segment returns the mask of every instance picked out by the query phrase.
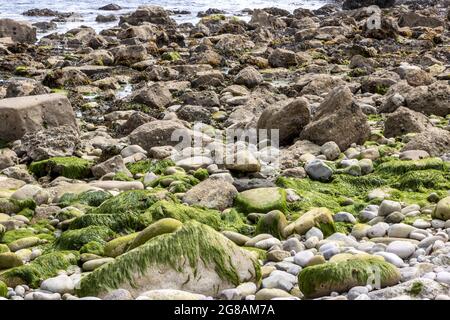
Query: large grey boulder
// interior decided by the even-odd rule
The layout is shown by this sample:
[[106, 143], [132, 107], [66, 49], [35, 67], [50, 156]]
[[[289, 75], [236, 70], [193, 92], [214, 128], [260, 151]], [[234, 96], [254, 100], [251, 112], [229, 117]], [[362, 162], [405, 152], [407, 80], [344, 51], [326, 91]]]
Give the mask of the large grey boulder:
[[238, 193], [237, 189], [230, 183], [223, 179], [217, 179], [209, 178], [187, 191], [183, 198], [183, 202], [192, 205], [196, 205], [213, 209], [223, 210], [232, 206], [234, 199]]
[[178, 121], [166, 120], [158, 120], [149, 122], [135, 129], [129, 136], [130, 142], [133, 144], [137, 144], [149, 152], [151, 148], [159, 146], [175, 146], [180, 143], [181, 137], [191, 137], [191, 132]]
[[36, 30], [30, 23], [22, 21], [16, 21], [11, 19], [5, 18], [7, 19], [0, 19], [0, 38], [9, 37], [14, 41], [18, 42], [29, 43], [35, 43], [37, 40], [36, 34]]
[[273, 130], [274, 129], [279, 130], [279, 141], [280, 145], [285, 145], [291, 143], [294, 139], [298, 137], [303, 128], [310, 122], [310, 112], [308, 102], [303, 98], [298, 98], [294, 100], [282, 101], [284, 102], [276, 104], [265, 109], [258, 120], [257, 127], [259, 129]]
[[0, 100], [0, 139], [8, 142], [22, 138], [24, 134], [41, 130], [46, 128], [62, 126], [66, 125], [78, 130], [76, 122], [75, 115], [70, 102], [66, 96], [58, 94], [43, 95], [19, 97]]
[[341, 150], [346, 150], [353, 143], [361, 145], [367, 140], [370, 134], [370, 127], [367, 121], [366, 115], [361, 111], [360, 107], [353, 102], [353, 96], [349, 88], [344, 86], [341, 86], [334, 89], [328, 94], [326, 98], [319, 107], [313, 119], [303, 130], [299, 138], [311, 141], [317, 144], [322, 145], [329, 141], [335, 141]]

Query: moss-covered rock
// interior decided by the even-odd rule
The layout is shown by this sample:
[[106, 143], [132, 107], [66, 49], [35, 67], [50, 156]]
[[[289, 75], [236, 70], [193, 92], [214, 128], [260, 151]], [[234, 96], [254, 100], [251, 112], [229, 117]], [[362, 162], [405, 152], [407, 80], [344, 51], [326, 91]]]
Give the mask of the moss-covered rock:
[[0, 281], [4, 281], [9, 287], [14, 287], [22, 284], [26, 284], [34, 288], [38, 287], [43, 280], [55, 276], [59, 270], [66, 270], [71, 265], [76, 265], [79, 258], [79, 253], [72, 251], [60, 251], [58, 252], [48, 253], [37, 258], [29, 264], [10, 269], [0, 274]]
[[381, 173], [395, 175], [401, 175], [411, 171], [424, 170], [434, 169], [435, 170], [446, 170], [446, 164], [439, 158], [426, 158], [428, 159], [414, 160], [401, 160], [395, 159], [381, 163], [377, 168], [376, 172]]
[[175, 232], [183, 226], [181, 221], [170, 218], [165, 218], [155, 222], [149, 226], [139, 233], [137, 237], [134, 239], [129, 248], [131, 250], [137, 247], [142, 245], [151, 239], [162, 234]]
[[103, 244], [112, 239], [115, 234], [112, 230], [107, 227], [103, 226], [90, 226], [85, 228], [74, 230], [70, 230], [63, 232], [59, 238], [58, 237], [54, 243], [55, 249], [62, 250], [79, 250], [85, 245], [93, 241]]
[[256, 228], [256, 234], [261, 234], [263, 233], [270, 234], [280, 239], [284, 238], [284, 232], [285, 227], [289, 224], [283, 212], [277, 210], [273, 210], [266, 214], [261, 217], [258, 221]]
[[5, 269], [16, 267], [23, 265], [23, 261], [21, 260], [19, 256], [12, 252], [6, 252], [4, 253], [0, 253], [0, 270]]
[[170, 218], [175, 219], [184, 223], [190, 220], [195, 220], [202, 223], [212, 227], [217, 230], [220, 230], [222, 226], [221, 216], [219, 211], [188, 206], [170, 201], [163, 200], [156, 203], [150, 208], [148, 209], [147, 213], [150, 213], [154, 221], [159, 220], [165, 218]]
[[49, 176], [53, 177], [62, 176], [72, 179], [81, 179], [89, 177], [91, 174], [91, 170], [92, 162], [90, 161], [75, 157], [55, 157], [49, 159], [31, 163], [29, 169], [34, 175], [38, 177]]
[[27, 237], [16, 240], [8, 244], [9, 249], [13, 252], [23, 249], [33, 247], [41, 244], [47, 242], [47, 241], [35, 236], [30, 236], [32, 237]]
[[438, 219], [446, 221], [450, 219], [450, 196], [449, 196], [440, 200], [437, 204], [432, 214], [432, 217]]
[[119, 213], [132, 212], [136, 213], [143, 212], [156, 202], [164, 198], [165, 196], [165, 191], [157, 190], [132, 190], [123, 192], [116, 196], [105, 201], [98, 207], [87, 213], [98, 214], [115, 214]]
[[195, 293], [217, 296], [220, 291], [233, 287], [243, 282], [260, 281], [260, 266], [250, 253], [241, 249], [225, 237], [208, 226], [192, 221], [186, 223], [177, 232], [164, 234], [150, 240], [145, 244], [118, 257], [114, 261], [94, 271], [83, 278], [77, 291], [78, 296], [98, 296], [103, 297], [108, 291], [119, 288], [128, 289], [135, 298], [144, 290], [161, 289], [167, 288], [174, 289], [180, 289]]
[[128, 250], [128, 248], [130, 245], [139, 234], [139, 232], [137, 232], [124, 236], [119, 237], [110, 241], [106, 244], [104, 248], [104, 252], [105, 256], [112, 257], [114, 258], [124, 253]]
[[104, 244], [96, 241], [91, 241], [81, 247], [80, 252], [81, 254], [85, 253], [89, 253], [101, 256], [105, 255], [104, 254]]
[[200, 181], [202, 181], [206, 180], [209, 176], [208, 170], [203, 168], [198, 168], [193, 174], [194, 177]]
[[0, 244], [0, 254], [8, 252], [10, 252], [9, 247], [5, 244]]
[[143, 174], [148, 172], [152, 172], [159, 175], [160, 174], [164, 173], [167, 168], [175, 165], [175, 164], [172, 160], [168, 159], [163, 159], [165, 160], [158, 160], [160, 161], [152, 160], [144, 160], [126, 164], [126, 166], [128, 169], [133, 175], [138, 174]]
[[13, 199], [6, 199], [0, 198], [0, 211], [1, 213], [12, 214], [16, 214], [20, 212], [25, 209], [29, 209], [33, 210], [36, 208], [36, 204], [34, 200], [32, 199], [19, 200]]
[[336, 232], [336, 230], [333, 219], [333, 213], [326, 208], [314, 208], [302, 215], [297, 220], [290, 224], [284, 229], [284, 233], [286, 237], [294, 233], [301, 235], [305, 234], [308, 230], [314, 227], [320, 228], [326, 237]]
[[284, 212], [287, 210], [286, 197], [286, 191], [280, 188], [272, 187], [270, 188], [260, 188], [248, 190], [239, 193], [235, 200], [235, 205], [238, 210], [245, 213], [250, 213], [255, 212], [262, 213], [266, 213], [273, 210], [279, 210]]
[[120, 233], [126, 233], [133, 232], [137, 230], [141, 230], [150, 225], [153, 220], [151, 214], [145, 214], [133, 213], [123, 212], [125, 213], [105, 214], [86, 214], [77, 218], [70, 222], [69, 229], [79, 229], [91, 226], [104, 226], [109, 228], [115, 232]]
[[315, 298], [331, 294], [331, 292], [345, 292], [356, 286], [364, 286], [368, 284], [375, 285], [379, 280], [380, 287], [392, 286], [396, 284], [400, 281], [400, 273], [394, 265], [369, 255], [366, 257], [359, 256], [336, 262], [330, 262], [314, 266], [307, 267], [301, 271], [298, 277], [299, 287], [302, 293], [308, 298]]
[[79, 194], [67, 193], [61, 196], [59, 200], [59, 205], [62, 207], [66, 207], [77, 203], [81, 204], [95, 207], [100, 206], [103, 202], [112, 197], [111, 193], [106, 191], [98, 190], [89, 190], [91, 191], [86, 191]]
[[2, 281], [0, 281], [0, 297], [6, 298], [7, 297], [8, 289], [6, 284]]

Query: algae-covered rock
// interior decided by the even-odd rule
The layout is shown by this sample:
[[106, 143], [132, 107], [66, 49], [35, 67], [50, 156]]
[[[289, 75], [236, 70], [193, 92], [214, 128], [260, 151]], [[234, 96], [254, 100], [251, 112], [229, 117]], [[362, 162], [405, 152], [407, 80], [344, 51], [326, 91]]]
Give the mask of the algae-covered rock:
[[300, 235], [304, 234], [313, 227], [319, 228], [324, 234], [326, 236], [330, 235], [336, 232], [336, 230], [331, 211], [326, 208], [314, 208], [301, 216], [295, 221], [287, 226], [284, 231], [286, 237], [294, 232]]
[[277, 210], [286, 211], [287, 204], [286, 203], [286, 192], [280, 188], [272, 187], [270, 188], [260, 188], [248, 190], [242, 192], [236, 197], [235, 202], [236, 207], [242, 212], [247, 213], [258, 212], [262, 213], [266, 213], [273, 210]]
[[104, 254], [109, 257], [113, 257], [114, 258], [126, 252], [127, 251], [129, 246], [133, 241], [139, 234], [140, 233], [136, 232], [125, 236], [119, 237], [110, 241], [105, 245], [104, 250]]
[[19, 256], [12, 252], [6, 252], [4, 253], [0, 253], [0, 270], [5, 269], [16, 267], [23, 265], [23, 261], [21, 260]]
[[74, 157], [55, 157], [49, 159], [31, 163], [29, 169], [32, 173], [38, 177], [42, 177], [48, 175], [52, 177], [63, 176], [67, 178], [74, 179], [81, 179], [91, 176], [91, 170], [92, 162], [80, 158]]
[[435, 209], [432, 214], [433, 218], [442, 220], [446, 221], [450, 219], [450, 196], [449, 196], [440, 200], [437, 204]]
[[[0, 244], [0, 254], [8, 252], [10, 252], [10, 251], [9, 247], [5, 244]], [[0, 238], [1, 240], [1, 236]]]
[[103, 202], [98, 208], [94, 209], [91, 213], [100, 214], [114, 214], [126, 212], [143, 212], [152, 205], [159, 200], [163, 199], [166, 193], [158, 190], [131, 190], [123, 192], [118, 195]]
[[359, 256], [336, 262], [330, 262], [314, 266], [307, 267], [301, 271], [298, 277], [299, 287], [302, 293], [308, 298], [315, 298], [331, 294], [333, 292], [345, 292], [356, 286], [363, 286], [370, 284], [374, 286], [378, 285], [381, 287], [391, 286], [397, 284], [400, 280], [400, 273], [394, 265], [369, 255], [365, 257], [358, 255]]
[[283, 212], [277, 210], [273, 210], [266, 214], [261, 217], [258, 222], [256, 229], [256, 234], [267, 233], [265, 234], [270, 234], [280, 239], [284, 237], [284, 232], [285, 227], [289, 224]]
[[214, 228], [214, 229], [218, 230], [222, 227], [222, 222], [220, 216], [220, 212], [215, 210], [198, 208], [180, 204], [169, 201], [164, 200], [156, 203], [146, 212], [150, 213], [154, 220], [159, 220], [165, 218], [170, 218], [178, 220], [184, 223], [185, 222], [191, 220], [195, 220], [202, 223]]
[[14, 252], [25, 248], [29, 248], [43, 243], [46, 242], [46, 241], [34, 236], [30, 237], [27, 237], [16, 240], [8, 244], [9, 249]]
[[91, 241], [87, 243], [80, 248], [80, 254], [87, 253], [93, 254], [101, 256], [104, 254], [104, 244], [96, 241]]
[[59, 270], [66, 270], [71, 265], [76, 265], [79, 258], [79, 253], [72, 251], [60, 251], [58, 252], [48, 253], [37, 258], [28, 264], [10, 269], [0, 274], [0, 281], [4, 281], [9, 287], [14, 287], [18, 285], [25, 284], [35, 288], [39, 286], [40, 282], [48, 278], [55, 276]]
[[129, 250], [133, 249], [145, 243], [149, 240], [153, 238], [162, 234], [175, 232], [182, 226], [182, 222], [171, 218], [165, 218], [156, 222], [149, 226], [138, 234], [138, 236], [134, 239], [129, 248]]
[[121, 233], [126, 233], [133, 232], [137, 230], [141, 230], [148, 226], [152, 221], [151, 215], [147, 214], [142, 214], [130, 212], [122, 212], [124, 213], [106, 214], [86, 214], [77, 218], [70, 222], [69, 229], [77, 229], [84, 228], [90, 226], [103, 226], [107, 227], [116, 232]]
[[80, 250], [83, 246], [92, 241], [95, 241], [104, 244], [108, 241], [113, 238], [115, 234], [112, 230], [107, 227], [103, 226], [90, 226], [85, 228], [74, 230], [69, 230], [61, 234], [60, 238], [57, 238], [54, 244], [54, 247], [59, 250]]
[[135, 298], [142, 292], [157, 289], [169, 289], [184, 290], [194, 293], [217, 296], [222, 290], [233, 287], [244, 282], [260, 280], [260, 266], [250, 253], [240, 248], [225, 237], [208, 226], [192, 221], [184, 224], [182, 228], [175, 232], [161, 235], [150, 240], [145, 244], [118, 257], [114, 261], [94, 271], [83, 278], [77, 291], [78, 296], [103, 296], [112, 290], [119, 288], [127, 289]]
[[6, 298], [7, 296], [8, 291], [7, 286], [3, 281], [0, 281], [0, 297]]

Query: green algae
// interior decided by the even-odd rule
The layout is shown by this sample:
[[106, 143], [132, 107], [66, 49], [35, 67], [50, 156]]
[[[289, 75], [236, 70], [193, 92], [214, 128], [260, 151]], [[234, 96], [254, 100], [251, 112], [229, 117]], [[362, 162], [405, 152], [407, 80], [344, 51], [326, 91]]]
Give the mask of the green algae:
[[400, 278], [400, 273], [394, 265], [376, 258], [370, 256], [366, 258], [359, 257], [337, 262], [330, 262], [318, 265], [307, 267], [301, 271], [298, 277], [299, 287], [302, 293], [308, 298], [313, 298], [328, 295], [332, 292], [345, 292], [356, 286], [364, 286], [368, 284], [371, 279], [379, 277], [381, 287], [393, 285], [399, 282]]
[[69, 229], [79, 229], [84, 228], [90, 226], [104, 226], [109, 228], [115, 232], [120, 233], [128, 233], [133, 232], [137, 230], [141, 230], [148, 226], [153, 220], [151, 215], [146, 214], [142, 214], [130, 212], [121, 212], [123, 213], [107, 214], [86, 214], [75, 219], [69, 224]]
[[59, 206], [66, 207], [78, 203], [85, 205], [96, 207], [102, 204], [103, 202], [112, 197], [112, 195], [108, 192], [100, 190], [96, 191], [86, 191], [79, 194], [70, 193], [66, 193], [61, 196], [59, 200]]
[[[143, 276], [151, 266], [163, 265], [183, 273], [186, 261], [193, 270], [197, 270], [200, 261], [214, 269], [220, 278], [238, 286], [240, 281], [238, 273], [231, 260], [230, 250], [240, 250], [230, 241], [224, 242], [224, 237], [209, 227], [191, 220], [175, 233], [164, 234], [154, 238], [143, 245], [116, 258], [115, 262], [106, 265], [94, 271], [82, 279], [76, 293], [80, 296], [93, 296], [118, 288], [124, 283], [130, 283], [131, 287], [137, 286], [134, 281], [136, 274]], [[260, 273], [260, 267], [255, 259], [254, 264], [256, 278]]]
[[2, 281], [0, 281], [0, 297], [6, 298], [7, 297], [8, 289], [6, 284]]
[[273, 210], [279, 210], [283, 212], [287, 212], [286, 192], [283, 188], [260, 188], [247, 190], [239, 193], [235, 199], [234, 204], [237, 210], [244, 213], [265, 213], [269, 212]]
[[55, 157], [50, 159], [34, 162], [30, 164], [29, 169], [31, 173], [38, 177], [49, 176], [53, 177], [62, 176], [72, 179], [81, 179], [89, 177], [91, 174], [91, 170], [92, 162], [87, 160], [75, 157]]
[[99, 206], [93, 209], [88, 212], [90, 214], [116, 214], [120, 213], [131, 212], [136, 213], [143, 212], [156, 202], [161, 199], [161, 194], [156, 190], [132, 190], [123, 192], [116, 196], [108, 199]]
[[90, 242], [95, 241], [104, 244], [115, 236], [115, 234], [112, 230], [107, 227], [103, 226], [90, 226], [85, 228], [74, 230], [69, 230], [62, 233], [60, 237], [55, 240], [54, 244], [54, 248], [58, 250], [79, 250], [85, 245]]
[[81, 254], [86, 253], [94, 254], [96, 255], [103, 256], [104, 254], [104, 250], [105, 244], [97, 241], [91, 241], [83, 245], [79, 251]]
[[76, 265], [79, 258], [78, 252], [74, 251], [59, 251], [42, 255], [30, 263], [22, 266], [10, 269], [0, 274], [0, 280], [5, 282], [8, 286], [13, 287], [22, 284], [26, 284], [34, 288], [38, 288], [42, 280], [55, 276], [59, 270], [66, 270], [71, 265]]
[[127, 169], [134, 175], [139, 174], [144, 174], [148, 172], [152, 172], [158, 175], [163, 174], [168, 167], [175, 166], [175, 163], [171, 160], [163, 159], [165, 160], [154, 161], [156, 160], [144, 160], [126, 164]]

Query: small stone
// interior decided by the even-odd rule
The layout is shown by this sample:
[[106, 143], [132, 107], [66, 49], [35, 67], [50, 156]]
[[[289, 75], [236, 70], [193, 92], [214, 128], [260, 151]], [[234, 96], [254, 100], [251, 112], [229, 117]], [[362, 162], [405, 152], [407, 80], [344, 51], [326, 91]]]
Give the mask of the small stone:
[[314, 253], [309, 250], [305, 250], [307, 251], [302, 251], [297, 253], [294, 257], [294, 263], [302, 267], [305, 267], [308, 263], [310, 259], [314, 256]]
[[316, 237], [320, 240], [323, 240], [324, 236], [322, 232], [319, 228], [315, 227], [312, 227], [305, 235], [306, 239], [309, 239], [311, 237]]
[[380, 216], [387, 216], [392, 213], [397, 211], [400, 212], [402, 208], [401, 209], [401, 204], [398, 202], [390, 200], [383, 200], [379, 207], [378, 214]]
[[305, 169], [310, 178], [314, 180], [325, 181], [323, 182], [329, 181], [333, 173], [332, 169], [326, 164], [321, 160], [317, 159], [311, 161], [306, 164]]
[[61, 275], [56, 277], [47, 279], [42, 282], [40, 288], [43, 290], [50, 291], [50, 292], [63, 294], [68, 293], [73, 293], [74, 289], [74, 284], [72, 280], [69, 276], [65, 275]]
[[133, 300], [133, 298], [131, 294], [128, 290], [122, 289], [117, 289], [108, 293], [103, 299], [104, 300]]
[[417, 247], [413, 244], [407, 241], [393, 241], [387, 246], [386, 251], [387, 252], [393, 253], [400, 257], [400, 258], [405, 259], [409, 258], [414, 252], [416, 248]]

